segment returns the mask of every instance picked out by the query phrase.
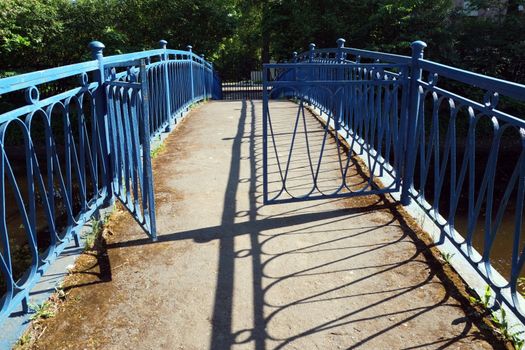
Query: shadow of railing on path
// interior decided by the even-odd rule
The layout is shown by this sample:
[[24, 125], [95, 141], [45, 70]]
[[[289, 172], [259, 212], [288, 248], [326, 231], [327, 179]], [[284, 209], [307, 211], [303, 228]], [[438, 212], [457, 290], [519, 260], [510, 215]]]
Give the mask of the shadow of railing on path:
[[[219, 255], [217, 280], [214, 301], [210, 349], [228, 349], [237, 344], [253, 342], [256, 350], [268, 349], [268, 341], [280, 343], [275, 348], [284, 348], [301, 338], [353, 323], [395, 316], [400, 317], [390, 325], [354, 343], [351, 348], [361, 347], [376, 338], [397, 328], [404, 333], [403, 324], [448, 303], [454, 298], [469, 316], [475, 313], [467, 298], [462, 295], [430, 250], [431, 246], [420, 239], [393, 203], [383, 196], [375, 196], [367, 205], [333, 210], [323, 210], [323, 204], [304, 203], [301, 208], [290, 210], [283, 206], [283, 212], [261, 218], [260, 170], [262, 138], [257, 133], [257, 115], [254, 103], [250, 101], [242, 101], [242, 107], [236, 135], [233, 139], [229, 176], [224, 199], [224, 208], [220, 225], [159, 236], [158, 243], [174, 241], [191, 240], [201, 243], [219, 239]], [[329, 297], [330, 293], [387, 273], [411, 263], [428, 264], [428, 273], [423, 280], [407, 286], [376, 291], [368, 291], [343, 297], [348, 299], [369, 295], [385, 295], [373, 304], [365, 304], [348, 313], [333, 319], [321, 321], [316, 325], [296, 334], [284, 337], [271, 334], [269, 329], [274, 319], [294, 306], [338, 299]], [[265, 270], [272, 261], [295, 254], [311, 254], [325, 249], [328, 244], [345, 240], [359, 235], [370, 234], [389, 225], [397, 225], [403, 232], [401, 236], [383, 243], [359, 246], [366, 249], [340, 258], [320, 262], [314, 266], [289, 274], [277, 277], [271, 275]], [[372, 225], [356, 232], [350, 232], [335, 239], [330, 239], [276, 254], [264, 251], [265, 245], [276, 239], [290, 235], [312, 235], [326, 232], [327, 219], [331, 224], [353, 217], [364, 216], [370, 211], [387, 211], [393, 218], [382, 224]], [[271, 290], [288, 279], [298, 276], [331, 274], [372, 268], [371, 274], [326, 290], [314, 290], [312, 294], [283, 305], [274, 305], [267, 300]], [[235, 267], [236, 261], [251, 256], [253, 280], [253, 328], [234, 331], [232, 323]], [[409, 307], [397, 312], [384, 312], [378, 315], [352, 318], [370, 308], [391, 303], [426, 284], [432, 283], [436, 277], [446, 292], [435, 304], [422, 307]], [[410, 257], [391, 263], [377, 262], [371, 265], [341, 269], [334, 265], [360, 255], [373, 254], [379, 250], [405, 242], [413, 242], [415, 249]], [[248, 217], [248, 221], [235, 223], [239, 213], [235, 202], [241, 177], [242, 141], [246, 139], [245, 133], [249, 134], [250, 183], [249, 192], [249, 210], [242, 215]], [[463, 330], [455, 336], [406, 348], [413, 349], [434, 345], [442, 349], [464, 339], [483, 339], [491, 343], [495, 340], [483, 333], [471, 332], [474, 323], [478, 328], [484, 328], [482, 320], [465, 317], [454, 321], [456, 325], [464, 323]], [[108, 249], [154, 244], [149, 239], [145, 238], [107, 245]], [[249, 234], [251, 246], [249, 251], [235, 251], [235, 237]], [[282, 229], [277, 235], [268, 236], [264, 231]], [[298, 229], [291, 227], [300, 224], [309, 226]], [[342, 246], [336, 249], [349, 249], [357, 246]], [[264, 279], [272, 281], [263, 287]], [[265, 307], [272, 310], [266, 316]]]

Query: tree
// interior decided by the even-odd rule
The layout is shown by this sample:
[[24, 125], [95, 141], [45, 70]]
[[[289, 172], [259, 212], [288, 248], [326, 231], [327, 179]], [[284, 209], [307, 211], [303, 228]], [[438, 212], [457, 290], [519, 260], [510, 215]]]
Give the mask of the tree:
[[410, 42], [420, 39], [427, 42], [426, 58], [511, 80], [525, 81], [525, 40], [514, 34], [525, 31], [524, 16], [517, 11], [518, 0], [510, 0], [506, 3], [496, 0], [470, 0], [473, 10], [503, 5], [497, 16], [488, 18], [467, 16], [461, 11], [456, 10], [451, 0], [208, 0], [4, 0], [0, 3], [0, 67], [5, 70], [24, 71], [56, 66], [91, 59], [86, 45], [93, 40], [101, 40], [106, 46], [105, 55], [157, 48], [159, 38], [168, 40], [170, 48], [183, 49], [191, 43], [196, 53], [204, 53], [216, 66], [225, 80], [248, 78], [252, 70], [260, 69], [262, 62], [289, 59], [292, 51], [306, 51], [311, 41], [321, 48], [334, 47], [337, 37], [347, 38], [347, 46], [410, 55]]
[[27, 69], [35, 69], [46, 65], [50, 56], [53, 56], [54, 42], [63, 35], [63, 23], [59, 17], [59, 7], [68, 5], [65, 0], [2, 0], [0, 4], [0, 66], [8, 69], [23, 66]]

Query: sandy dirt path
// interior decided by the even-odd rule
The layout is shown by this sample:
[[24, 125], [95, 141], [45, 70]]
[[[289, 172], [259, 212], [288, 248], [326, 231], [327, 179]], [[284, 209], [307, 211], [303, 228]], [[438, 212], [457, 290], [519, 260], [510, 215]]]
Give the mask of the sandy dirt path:
[[[299, 349], [490, 349], [502, 347], [476, 317], [459, 290], [451, 286], [455, 280], [430, 252], [421, 233], [414, 232], [409, 220], [403, 218], [396, 205], [381, 197], [373, 196], [342, 200], [327, 200], [262, 206], [262, 155], [261, 102], [209, 102], [195, 109], [167, 140], [165, 149], [154, 161], [159, 242], [151, 243], [127, 213], [119, 210], [113, 215], [97, 254], [84, 255], [75, 274], [68, 279], [69, 293], [56, 317], [42, 323], [43, 333], [34, 347], [41, 349]], [[283, 111], [292, 104], [283, 101]]]

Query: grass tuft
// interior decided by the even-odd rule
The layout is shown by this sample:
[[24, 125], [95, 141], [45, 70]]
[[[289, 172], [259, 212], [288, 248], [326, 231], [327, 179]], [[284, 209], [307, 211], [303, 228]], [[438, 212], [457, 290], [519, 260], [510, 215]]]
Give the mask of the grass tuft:
[[102, 232], [104, 222], [102, 220], [94, 218], [91, 222], [91, 232], [87, 233], [84, 237], [85, 241], [85, 250], [92, 250], [94, 247], [95, 243], [100, 236]]
[[165, 149], [165, 145], [164, 143], [160, 143], [159, 145], [150, 151], [150, 154], [151, 158], [155, 158]]
[[29, 304], [29, 308], [33, 311], [33, 313], [30, 317], [30, 320], [35, 320], [53, 318], [55, 315], [54, 309], [53, 311], [54, 306], [51, 302], [47, 301], [46, 301], [39, 305], [37, 304]]
[[498, 311], [493, 311], [492, 314], [491, 320], [496, 327], [496, 332], [504, 339], [512, 343], [516, 350], [520, 350], [523, 348], [524, 342], [521, 336], [525, 331], [512, 331], [518, 325], [510, 325], [507, 319], [506, 312], [501, 306]]

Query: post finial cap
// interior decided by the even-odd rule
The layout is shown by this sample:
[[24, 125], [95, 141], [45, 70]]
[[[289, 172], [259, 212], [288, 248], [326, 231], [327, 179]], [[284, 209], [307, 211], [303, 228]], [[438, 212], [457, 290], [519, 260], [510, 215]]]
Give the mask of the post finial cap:
[[299, 54], [295, 51], [293, 53], [292, 51], [292, 56], [295, 57]]
[[418, 40], [413, 42], [412, 41], [411, 45], [413, 56], [415, 56], [422, 57], [424, 49], [427, 47], [427, 44], [423, 41]]
[[340, 38], [336, 40], [338, 41], [337, 42], [338, 48], [343, 48], [346, 41], [344, 38]]
[[314, 43], [310, 43], [309, 45], [309, 49], [312, 50], [314, 50], [316, 46]]
[[188, 51], [192, 51], [192, 45], [187, 45], [187, 47], [186, 47]]
[[105, 46], [102, 42], [98, 41], [93, 41], [89, 43], [88, 47], [93, 50], [102, 50], [106, 47]]
[[91, 41], [88, 46], [90, 49], [92, 53], [93, 58], [96, 59], [102, 56], [103, 48], [104, 50], [105, 46], [102, 42], [98, 41]]
[[159, 44], [162, 49], [166, 49], [167, 47], [168, 42], [165, 40], [163, 39], [159, 41]]

